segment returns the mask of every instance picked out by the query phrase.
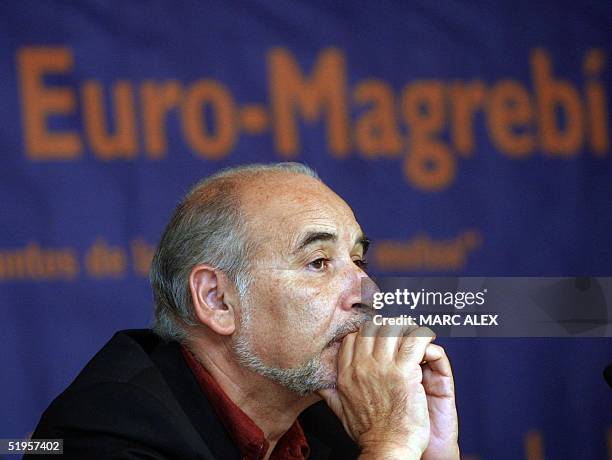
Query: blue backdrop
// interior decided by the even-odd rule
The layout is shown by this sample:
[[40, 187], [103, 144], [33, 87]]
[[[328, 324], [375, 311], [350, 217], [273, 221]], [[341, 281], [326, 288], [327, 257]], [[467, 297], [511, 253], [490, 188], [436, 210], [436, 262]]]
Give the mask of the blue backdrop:
[[[350, 203], [364, 229], [374, 241], [370, 261], [375, 274], [572, 275], [612, 276], [612, 149], [611, 144], [612, 8], [609, 2], [301, 2], [291, 1], [181, 2], [145, 1], [19, 1], [0, 4], [0, 331], [4, 344], [0, 359], [0, 437], [23, 437], [33, 430], [41, 412], [117, 329], [147, 326], [152, 314], [152, 298], [146, 276], [150, 255], [175, 204], [191, 183], [221, 167], [250, 162], [296, 160], [313, 166], [327, 183]], [[463, 453], [468, 459], [603, 458], [612, 455], [612, 395], [600, 373], [612, 359], [611, 339], [568, 339], [445, 339], [456, 373]]]

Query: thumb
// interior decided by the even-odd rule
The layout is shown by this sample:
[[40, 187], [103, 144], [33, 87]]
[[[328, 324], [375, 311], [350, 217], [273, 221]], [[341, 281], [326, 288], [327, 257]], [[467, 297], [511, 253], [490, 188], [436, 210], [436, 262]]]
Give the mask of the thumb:
[[317, 394], [325, 401], [328, 406], [335, 414], [337, 416], [342, 419], [343, 414], [343, 410], [339, 395], [337, 389], [333, 388], [323, 389], [317, 391]]
[[317, 391], [317, 394], [322, 397], [328, 406], [332, 411], [338, 418], [342, 423], [344, 428], [349, 436], [353, 439], [353, 441], [357, 442], [357, 438], [351, 429], [345, 416], [345, 412], [337, 389], [333, 388], [331, 389], [325, 389]]

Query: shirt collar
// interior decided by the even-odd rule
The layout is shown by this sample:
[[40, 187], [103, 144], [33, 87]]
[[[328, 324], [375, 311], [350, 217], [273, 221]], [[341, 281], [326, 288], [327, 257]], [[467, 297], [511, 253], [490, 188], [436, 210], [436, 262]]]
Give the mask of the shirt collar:
[[[243, 412], [228, 396], [205, 368], [185, 346], [181, 346], [181, 353], [221, 422], [235, 443], [244, 460], [262, 460], [270, 446], [263, 432], [248, 415]], [[271, 455], [269, 460], [302, 460], [308, 457], [310, 450], [303, 431], [297, 420], [290, 428], [278, 441]]]

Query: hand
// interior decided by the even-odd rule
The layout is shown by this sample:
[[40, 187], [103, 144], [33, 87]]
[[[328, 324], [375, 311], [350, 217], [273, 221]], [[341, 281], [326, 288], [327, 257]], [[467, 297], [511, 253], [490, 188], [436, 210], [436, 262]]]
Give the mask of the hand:
[[425, 357], [426, 363], [422, 365], [423, 377], [423, 384], [426, 394], [430, 425], [430, 436], [429, 443], [422, 457], [423, 460], [455, 460], [460, 458], [458, 443], [458, 421], [455, 401], [454, 382], [450, 363], [443, 348], [434, 344], [429, 344], [425, 351]]
[[[430, 443], [430, 415], [423, 371], [420, 364], [424, 358], [432, 359], [432, 365], [437, 369], [444, 360], [437, 348], [427, 357], [426, 351], [434, 336], [433, 332], [425, 327], [412, 330], [405, 338], [406, 329], [386, 326], [377, 328], [370, 323], [359, 332], [347, 335], [341, 345], [338, 358], [338, 381], [336, 389], [318, 392], [340, 419], [348, 433], [362, 448], [362, 456], [370, 458], [398, 458], [419, 459]], [[427, 380], [431, 387], [435, 410], [445, 409], [448, 404], [447, 395], [448, 388], [441, 384], [435, 375]], [[440, 440], [443, 446], [432, 446], [432, 455], [443, 451], [444, 440], [453, 437], [442, 428], [446, 419], [435, 412], [436, 440]], [[434, 371], [430, 366], [426, 372]]]

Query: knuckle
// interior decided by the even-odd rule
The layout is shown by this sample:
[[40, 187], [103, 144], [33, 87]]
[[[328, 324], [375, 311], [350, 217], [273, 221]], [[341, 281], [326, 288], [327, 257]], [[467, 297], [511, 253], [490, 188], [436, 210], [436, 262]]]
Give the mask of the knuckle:
[[359, 366], [361, 367], [356, 367], [353, 371], [353, 379], [359, 382], [366, 380], [368, 379], [369, 373], [363, 366]]
[[394, 386], [402, 386], [405, 384], [406, 380], [406, 374], [400, 370], [396, 370], [388, 374], [387, 379], [390, 385]]
[[348, 372], [344, 372], [339, 374], [337, 380], [337, 385], [339, 389], [343, 390], [348, 388], [351, 384], [352, 380], [354, 380], [353, 374]]

